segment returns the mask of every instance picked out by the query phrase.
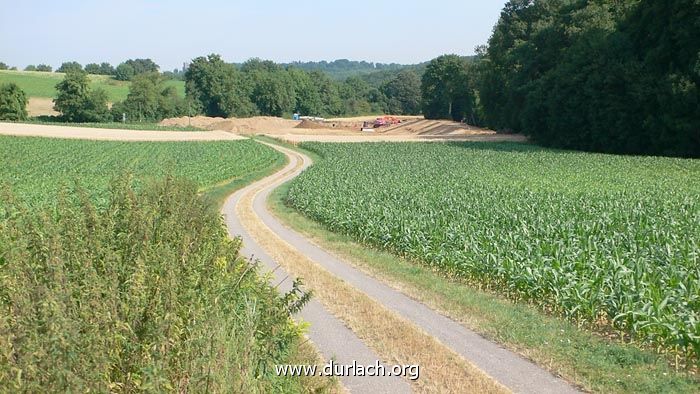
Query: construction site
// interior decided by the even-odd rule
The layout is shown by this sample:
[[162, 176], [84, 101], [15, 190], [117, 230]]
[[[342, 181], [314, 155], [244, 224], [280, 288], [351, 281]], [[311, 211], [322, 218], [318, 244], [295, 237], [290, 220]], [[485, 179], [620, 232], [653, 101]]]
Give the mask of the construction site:
[[201, 116], [164, 119], [159, 125], [168, 127], [179, 126], [192, 126], [212, 131], [222, 131], [242, 135], [265, 135], [294, 143], [306, 141], [341, 142], [391, 141], [463, 140], [480, 141], [525, 141], [523, 135], [499, 134], [494, 131], [448, 120], [428, 120], [421, 116], [388, 116], [369, 116], [345, 118], [319, 119], [321, 118], [292, 120], [275, 117], [227, 118], [216, 118]]

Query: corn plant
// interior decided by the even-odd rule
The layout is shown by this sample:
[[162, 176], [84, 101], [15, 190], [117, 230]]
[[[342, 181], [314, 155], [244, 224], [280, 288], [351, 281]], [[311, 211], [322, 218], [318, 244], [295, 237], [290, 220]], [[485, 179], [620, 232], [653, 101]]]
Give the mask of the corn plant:
[[674, 158], [619, 156], [547, 150], [530, 145], [509, 143], [462, 143], [446, 144], [402, 143], [329, 144], [305, 143], [303, 147], [318, 152], [324, 159], [294, 180], [287, 197], [288, 203], [330, 229], [352, 235], [362, 242], [380, 247], [482, 284], [517, 300], [523, 300], [576, 321], [615, 329], [631, 341], [678, 353], [697, 364], [700, 341], [700, 161]]

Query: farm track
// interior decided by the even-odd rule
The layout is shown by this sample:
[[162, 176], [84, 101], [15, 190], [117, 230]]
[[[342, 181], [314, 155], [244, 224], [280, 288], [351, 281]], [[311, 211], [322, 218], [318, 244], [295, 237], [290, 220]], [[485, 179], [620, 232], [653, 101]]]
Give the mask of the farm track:
[[58, 138], [115, 141], [205, 141], [238, 140], [245, 138], [235, 134], [223, 131], [212, 131], [200, 132], [132, 130], [97, 128], [50, 125], [11, 123], [0, 122], [0, 134], [7, 135]]
[[[282, 283], [281, 290], [285, 291], [292, 287], [290, 277], [300, 276], [293, 266], [306, 259], [316, 270], [334, 278], [348, 288], [343, 290], [357, 293], [363, 304], [375, 304], [382, 318], [395, 320], [407, 332], [399, 333], [399, 337], [418, 339], [426, 344], [422, 350], [433, 349], [436, 355], [412, 354], [394, 355], [382, 346], [387, 338], [378, 338], [371, 330], [382, 331], [382, 327], [359, 327], [350, 312], [338, 307], [340, 297], [326, 296], [323, 288], [312, 288], [318, 296], [301, 312], [301, 318], [310, 323], [309, 337], [326, 359], [334, 358], [340, 364], [351, 364], [353, 360], [368, 364], [381, 360], [394, 362], [406, 357], [412, 357], [429, 364], [441, 365], [447, 374], [439, 377], [440, 371], [421, 364], [421, 380], [426, 366], [429, 372], [425, 378], [436, 380], [449, 379], [448, 373], [468, 375], [470, 387], [451, 385], [453, 391], [485, 391], [498, 392], [507, 389], [520, 393], [565, 393], [578, 392], [575, 388], [529, 361], [489, 341], [415, 300], [375, 279], [322, 249], [282, 224], [267, 209], [267, 196], [278, 186], [295, 177], [311, 164], [311, 160], [303, 154], [274, 145], [269, 145], [288, 156], [289, 164], [282, 170], [237, 192], [228, 199], [223, 208], [230, 235], [241, 235], [244, 242], [243, 254], [261, 260], [273, 273], [276, 283]], [[350, 392], [407, 392], [413, 389], [420, 391], [445, 391], [445, 386], [424, 386], [419, 383], [408, 386], [408, 381], [395, 378], [341, 378], [341, 381]], [[463, 372], [450, 371], [450, 366], [461, 368]]]

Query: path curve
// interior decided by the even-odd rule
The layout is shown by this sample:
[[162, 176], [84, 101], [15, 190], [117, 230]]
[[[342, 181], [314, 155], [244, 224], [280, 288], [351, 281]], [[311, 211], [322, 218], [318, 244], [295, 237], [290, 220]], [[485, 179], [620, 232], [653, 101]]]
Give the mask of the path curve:
[[[264, 262], [271, 269], [275, 269], [276, 280], [283, 280], [286, 276], [269, 257], [246, 232], [237, 216], [236, 205], [240, 203], [242, 195], [257, 189], [251, 212], [279, 237], [337, 277], [345, 281], [400, 316], [410, 321], [515, 393], [573, 393], [578, 391], [566, 382], [520, 356], [484, 338], [460, 324], [368, 275], [317, 246], [298, 233], [285, 226], [270, 213], [266, 204], [268, 196], [276, 187], [294, 178], [313, 163], [309, 157], [298, 152], [272, 144], [264, 143], [286, 155], [290, 162], [284, 169], [235, 193], [227, 200], [223, 209], [231, 235], [243, 235], [244, 255], [253, 255]], [[332, 353], [350, 360], [357, 359], [353, 352], [375, 360], [380, 358], [364, 345], [359, 338], [316, 302], [312, 302], [302, 313], [302, 317], [311, 324], [309, 336], [325, 356]], [[351, 392], [382, 392], [384, 387], [392, 393], [411, 389], [402, 380], [393, 378], [393, 383], [386, 379], [388, 386], [377, 386], [384, 383], [374, 378], [360, 378], [353, 381], [341, 380]], [[340, 329], [341, 343], [336, 343], [330, 330]]]

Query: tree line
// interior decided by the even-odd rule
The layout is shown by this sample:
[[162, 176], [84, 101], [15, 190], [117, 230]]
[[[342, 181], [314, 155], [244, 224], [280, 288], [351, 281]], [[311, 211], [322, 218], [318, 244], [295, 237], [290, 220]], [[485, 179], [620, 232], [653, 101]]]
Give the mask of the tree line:
[[335, 116], [348, 116], [388, 112], [399, 114], [418, 114], [420, 110], [420, 77], [410, 70], [398, 70], [394, 77], [377, 86], [369, 83], [357, 75], [338, 82], [321, 71], [307, 71], [291, 65], [286, 66], [254, 58], [238, 66], [224, 62], [218, 54], [195, 58], [185, 72], [186, 91], [187, 97], [196, 112], [210, 116], [239, 117], [258, 115], [283, 116], [295, 112], [305, 115], [326, 117]]
[[546, 0], [511, 0], [505, 6], [487, 46], [480, 48], [477, 62], [470, 67], [469, 94], [477, 105], [473, 112], [478, 123], [500, 131], [524, 133], [542, 145], [563, 148], [618, 153], [700, 156], [700, 8], [695, 0], [670, 0], [666, 2], [651, 0], [581, 1]]

